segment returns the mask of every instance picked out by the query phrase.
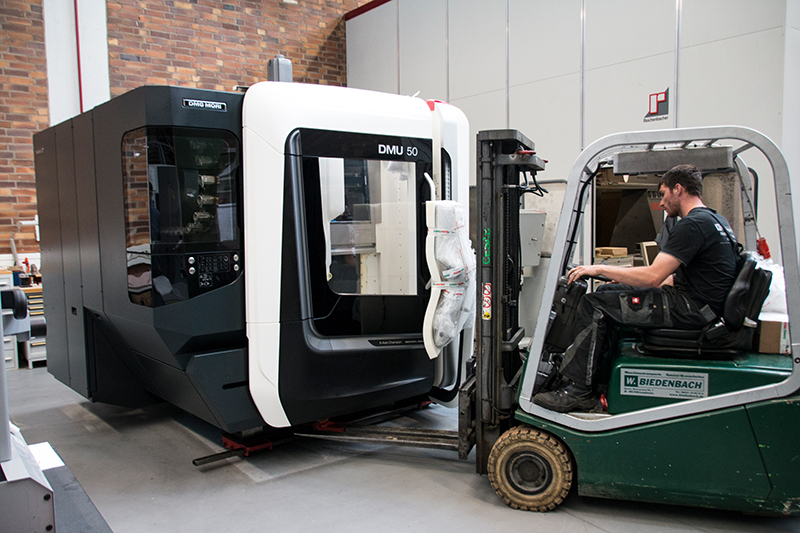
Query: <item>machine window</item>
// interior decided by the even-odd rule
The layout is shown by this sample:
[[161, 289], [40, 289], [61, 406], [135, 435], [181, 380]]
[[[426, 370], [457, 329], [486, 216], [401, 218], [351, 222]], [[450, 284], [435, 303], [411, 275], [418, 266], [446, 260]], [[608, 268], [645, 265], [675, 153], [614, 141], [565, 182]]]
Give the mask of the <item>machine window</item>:
[[329, 289], [338, 294], [383, 295], [417, 295], [417, 239], [416, 166], [415, 162], [327, 158], [319, 158], [320, 185], [322, 197], [322, 212], [326, 244], [326, 270]]
[[196, 131], [171, 128], [143, 128], [127, 133], [123, 139], [123, 173], [125, 185], [125, 206], [127, 247], [175, 243], [176, 244], [229, 242], [238, 239], [236, 204], [236, 181], [239, 159], [237, 139], [229, 132], [200, 130]]
[[[126, 133], [122, 141], [122, 155], [129, 296], [132, 302], [150, 307], [187, 299], [190, 291], [179, 254], [211, 252], [239, 248], [241, 236], [237, 207], [239, 168], [239, 142], [234, 135], [227, 131], [163, 127], [145, 127]], [[210, 277], [205, 284], [214, 285]]]

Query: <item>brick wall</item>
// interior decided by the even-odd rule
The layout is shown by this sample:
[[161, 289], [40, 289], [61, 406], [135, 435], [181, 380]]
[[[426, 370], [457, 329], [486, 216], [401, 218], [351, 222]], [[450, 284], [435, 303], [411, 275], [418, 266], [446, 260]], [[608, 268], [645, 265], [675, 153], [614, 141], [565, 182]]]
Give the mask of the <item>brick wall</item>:
[[37, 215], [32, 142], [33, 133], [48, 126], [48, 105], [42, 4], [42, 0], [3, 0], [0, 4], [0, 253], [7, 254], [11, 252], [9, 237], [14, 236], [18, 252], [22, 254], [39, 252], [33, 226], [19, 226], [20, 221], [33, 219]]
[[231, 90], [236, 85], [249, 85], [267, 79], [267, 62], [279, 52], [292, 61], [294, 80], [298, 82], [339, 85], [346, 85], [346, 52], [343, 14], [368, 2], [364, 0], [297, 0], [297, 4], [274, 0], [109, 0], [107, 5], [109, 42], [111, 94], [115, 96], [144, 84], [164, 84], [215, 90]]
[[[292, 61], [295, 82], [346, 85], [344, 14], [364, 4], [368, 0], [297, 0], [296, 4], [274, 0], [108, 0], [107, 5], [111, 97], [145, 84], [159, 84], [231, 91], [234, 85], [249, 85], [267, 78], [267, 61], [280, 52]], [[36, 212], [32, 133], [49, 126], [42, 0], [0, 0], [0, 254], [10, 254], [9, 236], [14, 236], [20, 254], [39, 252], [32, 226], [19, 226], [21, 220], [32, 220]]]

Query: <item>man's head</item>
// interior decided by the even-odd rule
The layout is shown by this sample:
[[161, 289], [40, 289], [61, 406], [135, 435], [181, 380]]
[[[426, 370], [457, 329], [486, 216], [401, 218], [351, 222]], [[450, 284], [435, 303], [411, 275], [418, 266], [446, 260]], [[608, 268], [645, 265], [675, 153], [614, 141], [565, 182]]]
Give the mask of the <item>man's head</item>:
[[664, 174], [659, 182], [659, 191], [662, 197], [660, 205], [667, 213], [671, 217], [682, 215], [682, 207], [687, 200], [694, 202], [699, 201], [702, 193], [702, 173], [693, 165], [679, 165], [674, 167]]
[[702, 191], [702, 174], [694, 165], [687, 164], [675, 166], [663, 175], [659, 182], [659, 189], [663, 184], [672, 191], [679, 183], [687, 193], [693, 196], [701, 197]]

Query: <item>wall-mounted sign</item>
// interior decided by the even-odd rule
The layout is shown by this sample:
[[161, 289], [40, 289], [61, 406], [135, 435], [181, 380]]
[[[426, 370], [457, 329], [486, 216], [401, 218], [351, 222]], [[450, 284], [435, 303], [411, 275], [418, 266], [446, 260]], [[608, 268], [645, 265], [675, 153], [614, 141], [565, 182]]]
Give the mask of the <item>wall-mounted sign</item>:
[[667, 120], [669, 112], [669, 87], [665, 91], [651, 94], [649, 96], [648, 111], [643, 120], [645, 122], [650, 122], [663, 120]]

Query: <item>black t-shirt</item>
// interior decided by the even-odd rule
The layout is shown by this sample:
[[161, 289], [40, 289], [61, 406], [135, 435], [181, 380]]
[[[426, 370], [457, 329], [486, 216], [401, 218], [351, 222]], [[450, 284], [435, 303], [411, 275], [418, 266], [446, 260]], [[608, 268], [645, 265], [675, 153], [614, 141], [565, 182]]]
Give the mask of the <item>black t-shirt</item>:
[[709, 207], [699, 207], [693, 209], [675, 224], [662, 251], [678, 259], [682, 263], [676, 272], [674, 283], [677, 290], [685, 292], [697, 302], [708, 304], [719, 316], [725, 298], [735, 279], [736, 254], [726, 229], [733, 235], [727, 220]]

